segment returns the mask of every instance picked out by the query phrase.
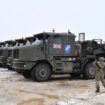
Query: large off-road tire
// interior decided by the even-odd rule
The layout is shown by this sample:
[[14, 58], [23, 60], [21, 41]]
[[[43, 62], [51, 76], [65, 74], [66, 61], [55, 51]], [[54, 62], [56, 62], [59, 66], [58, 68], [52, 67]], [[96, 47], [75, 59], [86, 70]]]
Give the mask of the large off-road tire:
[[21, 74], [26, 78], [31, 78], [31, 71], [26, 71]]
[[49, 65], [44, 63], [40, 63], [42, 64], [37, 64], [39, 65], [35, 66], [31, 73], [32, 77], [33, 80], [36, 81], [40, 82], [45, 81], [47, 81], [51, 76], [51, 69]]
[[14, 69], [8, 66], [8, 68], [7, 66], [8, 70], [12, 70], [10, 71], [14, 70]]
[[15, 71], [20, 74], [21, 74], [20, 70], [18, 69], [13, 70]]
[[91, 79], [95, 78], [95, 69], [93, 65], [93, 63], [89, 63], [87, 64], [86, 65], [84, 69], [83, 74], [83, 75], [85, 79]]

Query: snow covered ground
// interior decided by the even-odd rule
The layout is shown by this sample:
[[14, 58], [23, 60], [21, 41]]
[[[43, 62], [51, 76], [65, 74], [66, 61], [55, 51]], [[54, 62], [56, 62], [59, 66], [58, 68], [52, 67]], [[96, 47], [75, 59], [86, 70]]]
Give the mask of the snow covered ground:
[[52, 79], [47, 82], [35, 82], [30, 79], [29, 80], [24, 78], [23, 76], [19, 74], [14, 71], [10, 71], [6, 69], [2, 68], [0, 68], [0, 105], [105, 105], [105, 90], [103, 86], [101, 84], [101, 92], [99, 93], [95, 93], [95, 80], [84, 80], [80, 78], [78, 79], [73, 79], [68, 76], [70, 75], [61, 76], [57, 77], [53, 77]]

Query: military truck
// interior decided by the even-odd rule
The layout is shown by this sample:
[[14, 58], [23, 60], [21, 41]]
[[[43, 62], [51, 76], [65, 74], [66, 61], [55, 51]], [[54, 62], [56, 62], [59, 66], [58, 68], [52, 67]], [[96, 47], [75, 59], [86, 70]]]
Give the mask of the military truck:
[[76, 52], [75, 43], [75, 35], [71, 33], [57, 33], [43, 32], [45, 33], [40, 33], [33, 36], [36, 38], [36, 39], [34, 43], [29, 46], [24, 46], [17, 49], [14, 50], [16, 50], [14, 54], [13, 67], [15, 70], [20, 71], [23, 75], [23, 76], [27, 78], [31, 76], [34, 79], [32, 80], [43, 81], [47, 80], [50, 78], [51, 74], [56, 73], [70, 73], [74, 70], [72, 68], [74, 67], [74, 63], [75, 61], [77, 66], [78, 64], [78, 62], [76, 62], [76, 58], [77, 56], [75, 50]]
[[5, 41], [4, 43], [4, 47], [2, 49], [1, 47], [1, 52], [2, 52], [0, 56], [0, 64], [4, 67], [6, 67], [7, 60], [8, 52], [8, 48], [12, 46], [14, 43], [14, 41], [10, 40], [9, 41]]
[[105, 52], [104, 45], [102, 44], [97, 44], [99, 43], [95, 40], [87, 41], [75, 41], [75, 35], [72, 33], [71, 32], [67, 33], [55, 33], [46, 32], [42, 33], [36, 34], [34, 36], [36, 39], [34, 43], [29, 46], [25, 45], [27, 46], [20, 47], [15, 49], [14, 53], [13, 64], [13, 68], [17, 71], [22, 73], [25, 78], [33, 77], [32, 78], [33, 80], [40, 81], [44, 81], [48, 80], [51, 76], [53, 74], [70, 74], [72, 77], [79, 76], [82, 74], [85, 78], [89, 79], [94, 78], [95, 73], [94, 68], [92, 64], [93, 61], [100, 56], [105, 56]]
[[17, 39], [15, 40], [13, 45], [10, 47], [8, 49], [7, 64], [7, 68], [10, 70], [13, 70], [12, 65], [12, 63], [14, 55], [14, 49], [22, 46], [26, 44], [26, 40], [22, 38], [23, 39]]
[[[0, 56], [2, 56], [3, 52], [3, 48], [5, 47], [5, 43], [4, 42], [0, 42]], [[0, 68], [2, 66], [0, 61]]]

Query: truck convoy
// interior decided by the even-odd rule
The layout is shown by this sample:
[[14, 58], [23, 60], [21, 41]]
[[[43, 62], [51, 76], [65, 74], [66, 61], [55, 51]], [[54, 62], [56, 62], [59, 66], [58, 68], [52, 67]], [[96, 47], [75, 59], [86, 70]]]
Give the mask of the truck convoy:
[[[105, 57], [105, 44], [102, 44], [102, 40], [101, 39], [87, 40], [85, 42], [84, 37], [84, 36], [81, 32], [80, 37], [83, 37], [82, 40], [76, 41], [75, 38], [76, 36], [72, 33], [71, 32], [65, 33], [45, 32], [42, 33], [36, 34], [31, 37], [28, 37], [25, 39], [27, 44], [25, 44], [22, 46], [20, 46], [16, 47], [16, 46], [8, 48], [8, 53], [11, 49], [11, 54], [8, 54], [9, 56], [8, 55], [7, 65], [11, 68], [22, 74], [25, 78], [32, 78], [33, 80], [41, 82], [41, 81], [45, 81], [50, 79], [51, 75], [56, 74], [69, 74], [73, 77], [77, 77], [78, 76], [83, 75], [83, 77], [87, 79], [91, 79], [94, 78], [95, 74], [95, 71], [92, 62], [96, 59], [101, 56]], [[1, 50], [3, 48], [0, 48], [0, 52]], [[12, 56], [9, 55], [13, 54], [12, 55]]]

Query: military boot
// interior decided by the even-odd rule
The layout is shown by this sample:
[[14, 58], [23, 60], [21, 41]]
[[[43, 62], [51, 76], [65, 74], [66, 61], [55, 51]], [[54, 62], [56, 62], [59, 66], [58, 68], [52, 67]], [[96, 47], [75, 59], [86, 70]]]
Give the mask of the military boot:
[[96, 92], [100, 92], [100, 88], [98, 86], [96, 89]]

